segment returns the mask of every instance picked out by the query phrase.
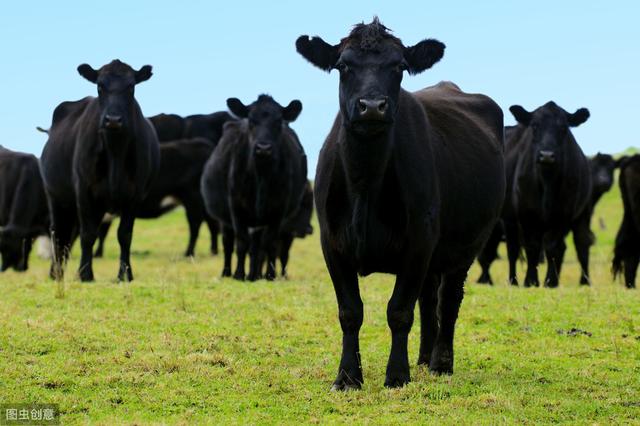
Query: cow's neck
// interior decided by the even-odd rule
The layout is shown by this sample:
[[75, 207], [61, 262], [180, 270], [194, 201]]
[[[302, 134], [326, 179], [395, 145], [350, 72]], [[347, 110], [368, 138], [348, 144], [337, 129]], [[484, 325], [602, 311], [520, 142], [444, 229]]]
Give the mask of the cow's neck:
[[370, 219], [370, 215], [378, 200], [385, 174], [392, 163], [390, 160], [392, 151], [391, 131], [387, 131], [372, 137], [362, 138], [347, 131], [345, 137], [340, 144], [341, 156], [347, 180], [348, 189], [352, 199], [352, 220], [351, 224], [356, 238], [356, 255], [359, 259], [364, 257], [368, 238], [368, 226]]
[[126, 165], [134, 163], [130, 157], [135, 154], [130, 153], [133, 143], [133, 138], [128, 132], [114, 133], [101, 132], [101, 139], [106, 152], [108, 171], [108, 183], [110, 198], [114, 201], [121, 201], [126, 192], [127, 181], [129, 177], [128, 174], [135, 173], [135, 169], [129, 170]]
[[259, 220], [266, 220], [268, 202], [271, 197], [274, 190], [278, 190], [279, 180], [277, 178], [278, 170], [282, 167], [279, 160], [280, 156], [276, 156], [276, 158], [263, 162], [256, 161], [252, 154], [252, 159], [250, 160], [254, 165], [247, 170], [255, 170], [256, 188], [256, 197], [255, 201], [256, 215]]

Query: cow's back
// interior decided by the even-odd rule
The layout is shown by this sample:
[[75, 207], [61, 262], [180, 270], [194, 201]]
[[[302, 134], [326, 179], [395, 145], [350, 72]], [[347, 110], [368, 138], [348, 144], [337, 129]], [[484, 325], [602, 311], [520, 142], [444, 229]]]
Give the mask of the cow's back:
[[[48, 193], [62, 198], [73, 197], [72, 168], [78, 130], [80, 121], [90, 104], [96, 98], [86, 97], [80, 100], [64, 102], [58, 105], [54, 111], [48, 140], [43, 149], [41, 160], [42, 177]], [[72, 203], [72, 198], [67, 201]]]
[[430, 129], [429, 141], [432, 146], [440, 185], [441, 207], [441, 242], [435, 260], [454, 266], [460, 260], [476, 254], [486, 239], [502, 209], [505, 193], [504, 144], [503, 113], [495, 102], [484, 95], [463, 93], [454, 83], [443, 82], [414, 93], [426, 112]]

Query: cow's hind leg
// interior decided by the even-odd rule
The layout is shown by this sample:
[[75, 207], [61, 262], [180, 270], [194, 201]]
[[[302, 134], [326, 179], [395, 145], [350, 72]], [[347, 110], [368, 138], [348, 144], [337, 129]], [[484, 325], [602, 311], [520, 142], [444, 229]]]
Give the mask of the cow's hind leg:
[[205, 215], [205, 220], [207, 224], [210, 234], [211, 239], [210, 246], [210, 251], [212, 255], [218, 255], [218, 236], [220, 229], [219, 223], [214, 219]]
[[406, 259], [407, 263], [397, 276], [392, 296], [387, 305], [387, 320], [392, 336], [391, 349], [386, 371], [385, 387], [402, 387], [410, 381], [410, 373], [407, 346], [409, 333], [413, 324], [415, 305], [421, 292], [427, 273], [428, 262], [424, 262], [424, 256], [420, 259], [415, 257]]
[[76, 213], [75, 209], [67, 209], [54, 205], [50, 205], [52, 222], [51, 227], [51, 238], [53, 246], [52, 261], [50, 271], [50, 278], [57, 280], [62, 280], [64, 273], [64, 267], [67, 262], [74, 234], [74, 229], [76, 226]]
[[118, 275], [118, 281], [133, 281], [133, 275], [130, 260], [130, 251], [135, 217], [132, 213], [128, 212], [122, 214], [118, 230], [118, 240], [120, 247], [120, 263]]
[[439, 322], [439, 329], [432, 355], [429, 367], [430, 371], [435, 374], [452, 374], [454, 363], [454, 350], [453, 346], [455, 326], [464, 294], [464, 284], [467, 274], [467, 268], [453, 273], [449, 273], [444, 276], [438, 292], [438, 305], [437, 309]]
[[441, 282], [441, 275], [430, 275], [425, 282], [420, 294], [419, 301], [421, 328], [421, 334], [420, 347], [418, 359], [418, 365], [429, 365], [439, 328], [437, 314], [438, 288]]
[[193, 257], [195, 253], [195, 249], [199, 233], [200, 227], [204, 219], [204, 210], [201, 205], [202, 203], [195, 197], [200, 197], [199, 193], [192, 196], [185, 196], [182, 200], [185, 210], [189, 228], [189, 239], [188, 246], [185, 252], [185, 257]]
[[231, 263], [234, 246], [235, 238], [235, 234], [233, 228], [229, 226], [225, 225], [222, 231], [222, 239], [224, 255], [224, 264], [222, 274], [223, 277], [231, 277]]
[[503, 235], [501, 224], [497, 224], [494, 228], [478, 257], [478, 261], [481, 266], [482, 270], [481, 274], [477, 281], [478, 283], [487, 284], [494, 284], [490, 275], [490, 269], [491, 265], [498, 257], [497, 251]]
[[524, 283], [525, 287], [534, 286], [539, 287], [538, 266], [541, 254], [542, 244], [542, 233], [538, 230], [530, 230], [525, 227], [524, 232], [525, 248], [527, 260], [527, 271]]
[[246, 256], [249, 246], [250, 240], [250, 236], [246, 228], [242, 228], [234, 225], [234, 232], [236, 240], [236, 246], [237, 264], [236, 269], [233, 275], [234, 279], [242, 281], [245, 279], [245, 264]]
[[505, 221], [505, 231], [507, 251], [509, 267], [509, 275], [508, 280], [511, 285], [518, 286], [517, 273], [517, 263], [520, 253], [520, 247], [521, 249], [518, 227], [517, 223], [513, 221]]
[[589, 276], [589, 251], [593, 241], [593, 235], [589, 227], [589, 222], [590, 216], [587, 216], [587, 218], [581, 219], [579, 221], [573, 229], [573, 239], [576, 252], [581, 268], [581, 273], [580, 284], [585, 285], [590, 285], [591, 283]]
[[104, 254], [104, 244], [110, 228], [113, 221], [109, 220], [101, 223], [98, 228], [98, 245], [94, 253], [94, 258], [102, 258]]
[[634, 288], [637, 286], [635, 284], [637, 269], [640, 262], [640, 252], [633, 252], [624, 257], [623, 261], [624, 267], [624, 272], [625, 284], [627, 288]]
[[287, 276], [287, 267], [289, 259], [289, 255], [290, 249], [292, 245], [294, 237], [292, 233], [283, 233], [281, 236], [278, 248], [279, 252], [279, 257], [281, 262], [282, 272], [282, 276], [285, 277]]

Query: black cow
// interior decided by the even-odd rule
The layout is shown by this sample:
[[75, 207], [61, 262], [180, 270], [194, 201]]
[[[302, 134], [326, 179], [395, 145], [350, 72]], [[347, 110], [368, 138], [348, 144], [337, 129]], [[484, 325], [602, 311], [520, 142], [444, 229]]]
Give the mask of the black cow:
[[224, 265], [223, 276], [231, 276], [231, 257], [235, 239], [238, 264], [233, 278], [240, 280], [245, 278], [245, 259], [248, 249], [250, 253], [250, 267], [247, 279], [252, 281], [261, 278], [264, 253], [267, 258], [266, 279], [274, 279], [278, 240], [283, 227], [298, 210], [306, 181], [307, 166], [304, 151], [295, 133], [288, 124], [297, 118], [302, 108], [300, 101], [294, 100], [286, 107], [282, 107], [268, 95], [260, 95], [257, 101], [247, 107], [237, 98], [228, 98], [227, 103], [231, 112], [243, 120], [226, 123], [222, 139], [205, 167], [201, 188], [208, 213], [222, 222], [223, 230]]
[[[195, 138], [162, 143], [160, 147], [160, 164], [156, 178], [152, 183], [148, 193], [139, 206], [136, 216], [143, 219], [156, 218], [176, 207], [177, 203], [166, 203], [166, 199], [170, 197], [178, 201], [184, 206], [189, 226], [190, 237], [185, 256], [193, 256], [201, 223], [206, 220], [211, 232], [211, 253], [217, 253], [217, 222], [206, 214], [200, 190], [200, 182], [204, 165], [215, 148], [208, 138]], [[95, 256], [102, 256], [104, 247], [104, 240], [111, 224], [111, 220], [102, 222], [100, 227], [98, 245]]]
[[49, 217], [47, 204], [37, 158], [29, 154], [11, 151], [0, 146], [0, 252], [2, 260], [1, 270], [4, 271], [12, 267], [17, 271], [24, 271], [28, 269], [28, 260], [34, 238], [47, 234], [49, 226]]
[[[590, 228], [591, 221], [595, 207], [600, 198], [612, 187], [614, 179], [614, 171], [619, 165], [619, 161], [614, 160], [611, 155], [598, 153], [588, 160], [592, 178], [592, 188], [589, 214], [583, 214], [572, 227], [576, 249], [578, 249], [577, 243], [581, 242], [581, 238], [588, 234], [591, 244], [596, 240]], [[503, 221], [500, 221], [478, 257], [482, 270], [478, 283], [494, 284], [490, 274], [490, 267], [493, 261], [498, 257], [497, 250], [500, 243], [506, 238]], [[509, 216], [508, 223], [515, 223], [513, 207], [510, 201], [511, 190], [509, 191], [513, 178], [514, 167], [518, 161], [509, 161], [510, 155], [517, 155], [519, 151], [514, 149], [517, 145], [517, 140], [515, 144], [507, 145], [507, 165], [512, 167], [507, 167], [507, 194], [503, 214]], [[581, 277], [581, 284], [589, 284], [588, 263], [582, 266], [584, 272]], [[510, 126], [505, 129], [507, 136], [518, 126]], [[514, 238], [518, 238], [518, 232], [517, 227], [509, 234]], [[520, 245], [516, 244], [511, 246], [516, 248]], [[514, 256], [519, 255], [514, 252]]]
[[220, 111], [210, 114], [201, 114], [191, 115], [184, 118], [175, 114], [160, 114], [149, 117], [156, 130], [160, 142], [174, 141], [180, 139], [190, 139], [200, 137], [209, 139], [215, 146], [222, 135], [223, 127], [226, 122], [234, 119], [227, 111]]
[[636, 154], [630, 157], [621, 159], [619, 163], [620, 171], [619, 184], [624, 207], [623, 219], [616, 237], [612, 267], [615, 279], [618, 275], [623, 275], [625, 286], [629, 288], [635, 288], [636, 273], [640, 259], [640, 155]]
[[78, 277], [83, 281], [93, 281], [92, 248], [98, 234], [98, 228], [106, 212], [121, 214], [118, 236], [121, 251], [118, 280], [133, 280], [130, 262], [130, 246], [136, 213], [154, 178], [159, 164], [159, 146], [155, 130], [151, 124], [143, 115], [134, 95], [135, 85], [149, 79], [152, 75], [151, 66], [146, 65], [137, 71], [119, 60], [115, 60], [97, 70], [86, 64], [79, 65], [78, 73], [98, 87], [98, 98], [88, 97], [78, 101], [61, 103], [54, 111], [49, 136], [41, 157], [42, 174], [51, 214], [54, 249], [51, 277], [61, 279], [75, 228], [79, 225], [82, 253]]
[[363, 382], [359, 350], [359, 330], [363, 320], [363, 304], [359, 293], [358, 276], [378, 272], [396, 274], [396, 284], [387, 308], [387, 319], [392, 335], [391, 351], [386, 373], [385, 387], [398, 387], [410, 381], [407, 343], [416, 302], [420, 298], [421, 338], [418, 364], [428, 364], [432, 372], [449, 374], [453, 372], [453, 340], [455, 324], [463, 296], [463, 285], [470, 266], [494, 227], [501, 211], [505, 188], [503, 156], [503, 114], [498, 105], [486, 96], [465, 93], [448, 81], [410, 94], [400, 87], [404, 72], [417, 74], [429, 68], [443, 56], [445, 45], [430, 38], [407, 48], [376, 19], [370, 24], [359, 24], [335, 47], [316, 37], [301, 36], [296, 43], [297, 51], [313, 64], [326, 71], [337, 69], [340, 73], [339, 96], [340, 111], [320, 153], [314, 189], [324, 257], [335, 288], [343, 334], [342, 358], [333, 389], [342, 390], [360, 387]]
[[[588, 225], [591, 209], [592, 180], [588, 161], [569, 129], [583, 123], [589, 118], [589, 111], [583, 107], [571, 115], [553, 102], [549, 102], [530, 113], [517, 104], [509, 108], [519, 124], [509, 132], [507, 146], [517, 146], [518, 156], [507, 156], [507, 170], [514, 167], [510, 205], [505, 208], [513, 209], [515, 218], [503, 216], [507, 238], [509, 265], [509, 281], [517, 286], [516, 265], [521, 242], [524, 246], [528, 265], [524, 286], [539, 285], [537, 269], [543, 250], [548, 264], [545, 285], [549, 287], [557, 287], [566, 246], [564, 241], [567, 234], [573, 230], [577, 254], [582, 268], [581, 283], [588, 283], [588, 260], [591, 235]], [[576, 226], [586, 220], [587, 226]], [[521, 238], [517, 235], [519, 227]]]

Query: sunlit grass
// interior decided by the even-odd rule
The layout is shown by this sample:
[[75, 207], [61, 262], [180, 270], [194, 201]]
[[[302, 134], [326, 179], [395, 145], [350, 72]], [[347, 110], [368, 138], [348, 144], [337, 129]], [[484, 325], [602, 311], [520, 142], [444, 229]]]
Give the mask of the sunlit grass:
[[[616, 187], [600, 203], [593, 223], [598, 242], [592, 250], [592, 288], [580, 287], [578, 267], [572, 247], [567, 254], [559, 290], [508, 287], [505, 260], [498, 261], [493, 268], [495, 287], [474, 284], [480, 270], [473, 265], [457, 327], [455, 374], [451, 377], [433, 377], [423, 368], [412, 366], [412, 384], [400, 390], [385, 390], [383, 384], [390, 339], [385, 317], [386, 303], [392, 291], [392, 276], [375, 275], [360, 282], [366, 310], [361, 346], [365, 383], [363, 391], [344, 394], [328, 392], [338, 365], [341, 337], [334, 294], [321, 254], [317, 234], [294, 243], [288, 281], [242, 283], [220, 278], [221, 259], [207, 256], [208, 234], [203, 226], [196, 259], [182, 258], [187, 240], [187, 225], [181, 210], [155, 221], [137, 221], [134, 234], [133, 283], [116, 284], [118, 250], [114, 231], [107, 242], [106, 257], [95, 262], [96, 283], [83, 284], [74, 279], [79, 257], [74, 251], [65, 282], [59, 286], [47, 279], [48, 263], [34, 257], [28, 273], [8, 272], [0, 276], [0, 402], [51, 402], [60, 404], [64, 423], [270, 423], [350, 422], [379, 424], [430, 423], [632, 423], [640, 419], [640, 294], [612, 281], [610, 271], [612, 244], [623, 212]], [[409, 347], [412, 363], [417, 359], [419, 324], [415, 324]], [[592, 334], [569, 333], [572, 327]]]

